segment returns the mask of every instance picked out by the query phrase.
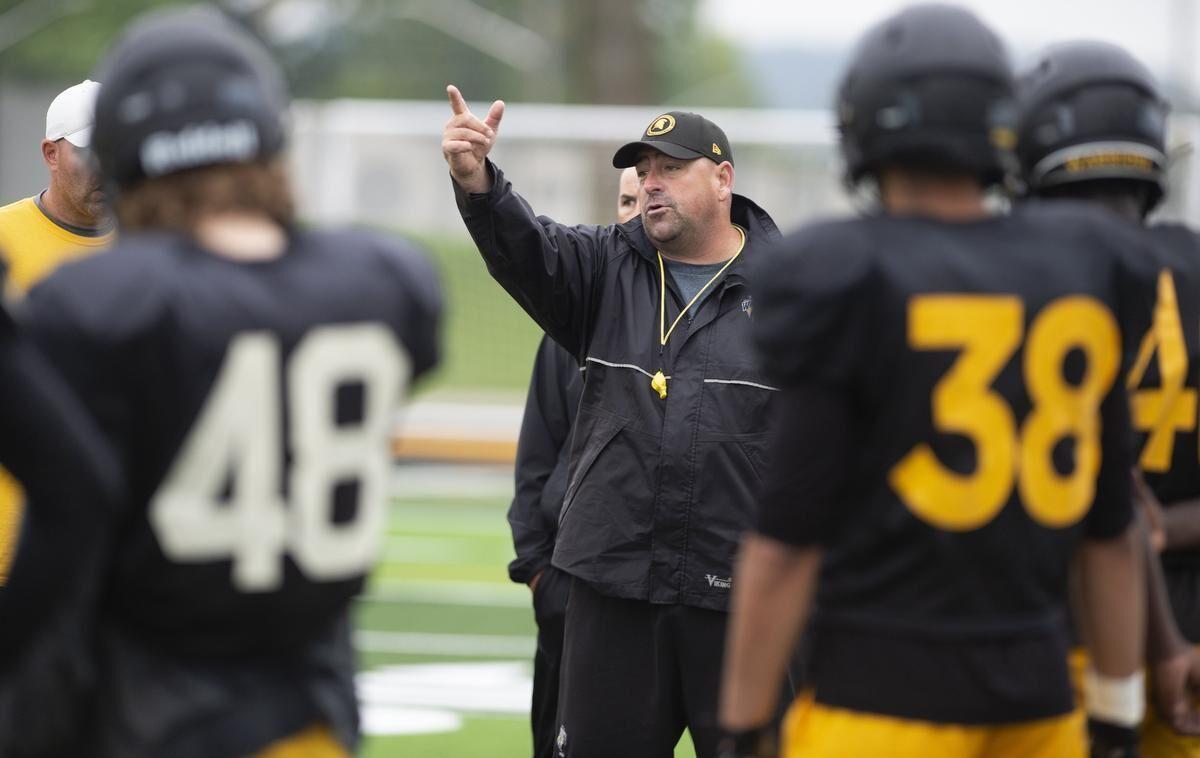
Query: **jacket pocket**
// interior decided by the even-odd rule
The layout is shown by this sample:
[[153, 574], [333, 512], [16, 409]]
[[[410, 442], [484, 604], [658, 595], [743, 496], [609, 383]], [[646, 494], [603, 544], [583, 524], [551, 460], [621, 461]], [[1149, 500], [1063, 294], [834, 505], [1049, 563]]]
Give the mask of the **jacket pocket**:
[[697, 458], [691, 508], [693, 514], [688, 523], [686, 569], [682, 587], [689, 596], [720, 599], [723, 604], [732, 590], [734, 561], [743, 533], [754, 525], [758, 492], [761, 488], [762, 459], [761, 452], [767, 435], [760, 435], [756, 438], [747, 437], [702, 441], [697, 446]]
[[693, 507], [699, 516], [689, 534], [689, 543], [699, 555], [705, 555], [714, 562], [709, 567], [724, 569], [726, 560], [731, 562], [743, 531], [752, 526], [765, 471], [764, 450], [768, 438], [766, 434], [755, 437], [701, 442], [698, 447], [699, 458], [697, 462]]
[[777, 388], [764, 382], [755, 371], [728, 365], [718, 365], [711, 368], [703, 380], [704, 402], [704, 412], [699, 427], [702, 440], [735, 439], [760, 435], [771, 427], [776, 406]]
[[743, 439], [737, 442], [738, 447], [747, 460], [756, 478], [756, 484], [760, 488], [766, 473], [766, 463], [762, 454], [766, 439], [765, 435], [760, 435], [755, 437]]
[[579, 421], [584, 420], [584, 414], [590, 415], [594, 420], [584, 439], [580, 443], [582, 447], [578, 459], [578, 463], [571, 475], [558, 521], [560, 529], [575, 500], [578, 491], [588, 472], [600, 455], [627, 423], [625, 420], [606, 414], [594, 414], [581, 407]]

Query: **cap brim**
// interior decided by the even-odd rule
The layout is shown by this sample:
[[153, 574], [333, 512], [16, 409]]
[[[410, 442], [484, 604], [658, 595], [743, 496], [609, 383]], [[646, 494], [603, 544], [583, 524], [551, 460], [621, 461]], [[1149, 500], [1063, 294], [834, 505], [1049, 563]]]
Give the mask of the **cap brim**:
[[615, 168], [622, 169], [635, 166], [644, 148], [649, 148], [678, 159], [691, 159], [703, 157], [708, 157], [701, 153], [679, 145], [664, 141], [635, 141], [622, 146], [613, 156], [612, 163]]
[[92, 135], [93, 127], [87, 127], [62, 137], [75, 146], [79, 148], [86, 148], [90, 146]]

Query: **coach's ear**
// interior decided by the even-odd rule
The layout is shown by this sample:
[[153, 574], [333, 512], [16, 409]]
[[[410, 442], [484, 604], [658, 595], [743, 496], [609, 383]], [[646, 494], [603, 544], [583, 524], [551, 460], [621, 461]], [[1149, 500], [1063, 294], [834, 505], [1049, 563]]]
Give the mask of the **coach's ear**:
[[51, 170], [57, 170], [60, 156], [60, 146], [58, 142], [47, 139], [44, 139], [41, 144], [41, 149], [44, 162]]
[[734, 167], [730, 162], [724, 161], [716, 167], [716, 176], [718, 195], [718, 200], [723, 201], [730, 200], [733, 192], [734, 178]]

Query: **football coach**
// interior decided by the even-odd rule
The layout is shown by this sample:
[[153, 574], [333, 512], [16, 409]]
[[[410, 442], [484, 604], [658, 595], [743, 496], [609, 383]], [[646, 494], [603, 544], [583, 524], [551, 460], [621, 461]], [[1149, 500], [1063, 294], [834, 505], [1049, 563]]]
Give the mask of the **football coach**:
[[587, 368], [569, 455], [568, 478], [552, 565], [570, 575], [556, 740], [559, 755], [572, 758], [624, 756], [669, 757], [685, 726], [690, 729], [699, 758], [715, 755], [719, 737], [716, 709], [733, 561], [741, 532], [750, 525], [765, 455], [775, 389], [764, 382], [753, 353], [751, 335], [752, 294], [747, 290], [746, 267], [780, 234], [770, 217], [756, 204], [734, 193], [734, 155], [723, 131], [701, 115], [669, 112], [654, 118], [639, 138], [616, 151], [613, 166], [637, 168], [640, 215], [622, 224], [607, 226], [566, 225], [536, 215], [488, 156], [496, 140], [505, 105], [497, 100], [482, 120], [471, 113], [456, 87], [447, 88], [452, 110], [442, 141], [460, 213], [490, 272], [542, 329]]

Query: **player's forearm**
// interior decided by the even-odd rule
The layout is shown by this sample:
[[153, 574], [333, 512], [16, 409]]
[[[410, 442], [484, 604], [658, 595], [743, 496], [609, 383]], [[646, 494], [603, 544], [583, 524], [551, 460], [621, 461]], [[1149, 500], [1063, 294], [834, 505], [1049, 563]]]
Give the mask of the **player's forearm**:
[[1138, 536], [1141, 546], [1146, 583], [1146, 638], [1145, 661], [1153, 663], [1178, 654], [1189, 647], [1179, 630], [1172, 610], [1158, 553], [1152, 548], [1149, 526], [1139, 512], [1137, 523]]
[[1163, 523], [1165, 535], [1165, 549], [1177, 549], [1194, 548], [1200, 546], [1200, 499], [1196, 499], [1173, 504], [1163, 510]]
[[750, 532], [744, 539], [735, 571], [731, 616], [727, 635], [720, 709], [720, 726], [731, 731], [745, 730], [766, 724], [774, 714], [786, 667], [808, 613], [819, 570], [821, 551], [816, 548], [797, 548]]
[[1139, 668], [1142, 660], [1145, 613], [1145, 592], [1144, 559], [1141, 541], [1145, 539], [1136, 525], [1132, 525], [1120, 536], [1110, 540], [1086, 540], [1080, 548], [1078, 555], [1079, 580], [1078, 584], [1080, 625], [1084, 639], [1090, 651], [1094, 668], [1101, 676], [1111, 678], [1132, 676]]

